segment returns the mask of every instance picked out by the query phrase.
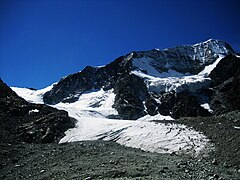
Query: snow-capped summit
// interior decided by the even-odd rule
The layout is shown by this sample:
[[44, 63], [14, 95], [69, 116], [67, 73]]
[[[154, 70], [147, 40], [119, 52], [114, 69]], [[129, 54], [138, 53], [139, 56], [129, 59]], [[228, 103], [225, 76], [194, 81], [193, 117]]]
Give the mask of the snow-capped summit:
[[[193, 45], [179, 46], [162, 50], [155, 50], [132, 52], [124, 56], [118, 58], [108, 65], [96, 68], [88, 66], [83, 70], [77, 73], [68, 76], [58, 82], [49, 92], [45, 93], [44, 98], [44, 103], [55, 104], [61, 102], [73, 102], [78, 100], [82, 93], [94, 89], [113, 89], [121, 76], [122, 77], [132, 74], [138, 75], [140, 77], [147, 76], [147, 75], [158, 78], [179, 77], [190, 75], [197, 75], [207, 66], [213, 64], [219, 57], [223, 57], [229, 54], [233, 54], [234, 52], [228, 44], [222, 41], [209, 39], [208, 41]], [[200, 82], [198, 81], [192, 80], [197, 78], [191, 78], [191, 82]], [[183, 82], [188, 81], [186, 78]], [[172, 84], [172, 81], [168, 82]], [[169, 89], [166, 85], [166, 88]]]
[[165, 49], [161, 51], [159, 50], [155, 50], [135, 52], [133, 60], [133, 65], [137, 68], [141, 69], [153, 76], [159, 76], [159, 73], [166, 72], [170, 69], [170, 70], [174, 70], [180, 73], [186, 73], [197, 74], [207, 65], [214, 63], [219, 56], [225, 56], [229, 54], [234, 54], [234, 52], [230, 45], [222, 41], [210, 39], [210, 40], [193, 45], [175, 46], [177, 47]]

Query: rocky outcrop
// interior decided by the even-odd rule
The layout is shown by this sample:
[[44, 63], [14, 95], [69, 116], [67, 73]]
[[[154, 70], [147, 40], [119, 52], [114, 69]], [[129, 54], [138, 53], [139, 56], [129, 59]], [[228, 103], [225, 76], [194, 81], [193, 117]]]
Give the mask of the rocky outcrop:
[[56, 104], [60, 102], [75, 102], [79, 98], [81, 94], [87, 91], [94, 89], [102, 89], [107, 90], [113, 88], [117, 80], [123, 73], [130, 72], [129, 67], [130, 69], [130, 63], [126, 61], [126, 58], [122, 56], [118, 58], [113, 62], [103, 67], [94, 67], [88, 66], [80, 72], [69, 75], [66, 77], [61, 79], [51, 90], [44, 94], [43, 99], [45, 103], [50, 104]]
[[240, 75], [240, 58], [239, 58], [234, 55], [229, 55], [225, 57], [224, 57], [217, 65], [210, 74], [209, 76], [212, 80], [213, 84], [213, 86], [215, 86], [219, 85], [223, 83], [227, 80], [234, 77], [235, 78]]
[[[209, 76], [211, 79], [211, 84], [208, 88], [199, 90], [194, 94], [186, 92], [174, 93], [163, 93], [158, 95], [158, 99], [161, 103], [156, 107], [155, 107], [160, 114], [165, 115], [170, 115], [174, 118], [187, 117], [207, 116], [223, 114], [229, 112], [236, 110], [240, 110], [240, 58], [230, 54], [222, 59], [212, 71]], [[201, 98], [199, 99], [200, 96], [204, 97], [209, 104], [212, 111], [212, 113], [210, 113], [206, 110], [200, 106]]]
[[128, 75], [128, 74], [119, 78], [115, 85], [114, 90], [115, 95], [116, 93], [115, 101], [113, 107], [117, 110], [119, 114], [122, 119], [136, 119], [146, 114], [144, 111], [145, 109], [143, 103], [143, 102], [148, 96], [148, 92], [145, 84], [143, 80], [139, 77], [133, 74]]
[[13, 91], [0, 79], [0, 142], [16, 143], [20, 142], [37, 143], [49, 143], [53, 142], [57, 143], [61, 138], [65, 136], [64, 132], [68, 129], [75, 127], [75, 120], [69, 117], [67, 111], [61, 111], [51, 107], [45, 105], [39, 104], [34, 104], [26, 102], [25, 100], [21, 98]]
[[[211, 116], [211, 113], [207, 110], [200, 106], [200, 102], [198, 97], [197, 94], [192, 94], [188, 92], [181, 92], [179, 93], [163, 93], [159, 95], [155, 95], [155, 98], [152, 97], [147, 100], [145, 104], [147, 108], [148, 114], [153, 115], [157, 115], [155, 114], [160, 113], [162, 115], [168, 116], [169, 115], [174, 118], [177, 119], [181, 117], [194, 117], [201, 116], [203, 117], [207, 116]], [[159, 103], [156, 102], [158, 101]]]
[[213, 82], [213, 89], [214, 93], [212, 97], [211, 98], [211, 106], [214, 111], [214, 114], [221, 114], [235, 110], [240, 110], [240, 59], [235, 56], [231, 55], [229, 55], [222, 59], [216, 67], [211, 73], [210, 76]]
[[187, 93], [185, 92], [181, 92], [183, 93], [178, 93], [176, 98], [174, 106], [173, 105], [171, 116], [176, 119], [180, 118], [181, 117], [195, 117], [200, 116], [202, 117], [211, 116], [211, 113], [207, 110], [200, 106], [199, 101], [196, 95]]
[[158, 112], [158, 106], [159, 104], [156, 100], [156, 99], [151, 96], [150, 96], [146, 99], [145, 104], [147, 111], [147, 113], [152, 116], [156, 115]]

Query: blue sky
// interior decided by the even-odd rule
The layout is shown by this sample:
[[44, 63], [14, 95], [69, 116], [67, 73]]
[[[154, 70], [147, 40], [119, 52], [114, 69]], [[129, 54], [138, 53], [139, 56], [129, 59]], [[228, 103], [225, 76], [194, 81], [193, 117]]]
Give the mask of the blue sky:
[[88, 65], [94, 66], [107, 64], [116, 58], [132, 51], [172, 47], [177, 45], [192, 44], [212, 38], [223, 40], [231, 44], [236, 51], [240, 52], [240, 0], [0, 0], [0, 76], [9, 86], [43, 88], [57, 81], [62, 77], [81, 70]]

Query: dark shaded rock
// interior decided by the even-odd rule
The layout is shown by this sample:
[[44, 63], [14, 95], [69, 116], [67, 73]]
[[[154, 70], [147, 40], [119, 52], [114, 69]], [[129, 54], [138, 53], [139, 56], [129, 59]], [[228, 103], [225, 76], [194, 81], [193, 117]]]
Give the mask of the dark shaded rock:
[[69, 75], [67, 77], [63, 78], [49, 91], [44, 94], [43, 99], [45, 103], [50, 104], [56, 104], [60, 102], [74, 102], [78, 99], [81, 94], [87, 91], [94, 89], [102, 89], [107, 90], [113, 88], [118, 78], [124, 73], [130, 72], [129, 68], [131, 67], [131, 62], [126, 60], [126, 56], [121, 56], [111, 63], [103, 67], [94, 67], [88, 66], [80, 72]]
[[171, 115], [171, 117], [176, 118], [176, 119], [182, 117], [188, 117], [207, 116], [211, 116], [211, 113], [207, 112], [209, 111], [200, 106], [198, 98], [195, 94], [191, 94], [187, 92], [181, 92], [179, 93], [163, 93], [160, 98], [161, 103], [159, 104], [158, 108], [158, 112], [163, 115]]
[[212, 80], [214, 86], [215, 86], [219, 85], [223, 83], [227, 80], [233, 77], [235, 77], [239, 76], [240, 72], [240, 59], [233, 55], [229, 55], [225, 57], [224, 57], [217, 65], [210, 74], [209, 76]]
[[[72, 102], [76, 101], [78, 96], [82, 93], [86, 91], [90, 90], [95, 87], [93, 87], [93, 82], [96, 81], [96, 76], [97, 68], [92, 68], [94, 67], [87, 66], [85, 69], [80, 72], [73, 74], [61, 79], [52, 89], [52, 90], [44, 94], [43, 99], [45, 103], [50, 104], [54, 104], [58, 103], [62, 101], [67, 102]], [[97, 84], [94, 86], [97, 87]]]
[[148, 92], [145, 84], [143, 80], [139, 77], [133, 74], [126, 74], [119, 78], [114, 88], [114, 93], [116, 94], [115, 101], [113, 107], [117, 109], [118, 112], [120, 117], [124, 119], [136, 119], [144, 115], [145, 114], [144, 109], [143, 101], [148, 97]]
[[238, 78], [231, 78], [222, 84], [215, 88], [215, 92], [212, 99], [211, 104], [212, 107], [214, 111], [214, 114], [221, 114], [235, 110], [240, 110], [240, 93], [239, 95], [240, 89], [240, 77], [236, 77]]
[[156, 115], [157, 114], [157, 110], [158, 104], [154, 98], [149, 96], [146, 100], [145, 103], [145, 105], [147, 109], [148, 114], [152, 116]]
[[182, 93], [178, 93], [174, 107], [172, 108], [172, 112], [171, 116], [176, 119], [182, 117], [195, 117], [200, 116], [204, 117], [207, 116], [211, 116], [211, 113], [207, 110], [200, 106], [199, 102], [196, 97], [195, 95], [189, 94], [185, 92], [180, 92]]
[[[25, 100], [17, 95], [16, 93], [3, 82], [1, 78], [0, 81], [0, 98], [6, 98], [8, 104], [10, 104], [10, 99], [12, 98], [16, 98], [16, 99], [19, 103], [21, 102], [25, 102]], [[8, 98], [9, 100], [9, 101], [7, 100]]]
[[62, 110], [58, 110], [54, 108], [41, 104], [34, 104], [26, 102], [25, 100], [21, 98], [4, 83], [0, 79], [0, 142], [16, 143], [17, 142], [42, 143], [59, 142], [60, 139], [66, 135], [64, 133], [67, 129], [75, 127], [75, 120], [69, 117], [67, 112]]
[[218, 163], [216, 159], [213, 159], [212, 164], [214, 165], [218, 165]]
[[229, 55], [222, 59], [218, 64], [215, 69], [211, 72], [210, 77], [212, 78], [213, 84], [213, 88], [214, 92], [211, 98], [211, 107], [214, 111], [214, 114], [221, 114], [235, 110], [240, 110], [240, 59], [232, 55]]
[[160, 98], [161, 103], [158, 107], [158, 112], [161, 114], [166, 116], [172, 113], [172, 109], [174, 106], [176, 100], [175, 93], [163, 93]]
[[25, 142], [32, 143], [45, 143], [58, 142], [61, 138], [65, 136], [64, 132], [68, 129], [74, 127], [74, 120], [68, 117], [68, 113], [65, 111], [59, 111], [54, 108], [52, 109], [48, 109], [48, 111], [52, 111], [47, 114], [41, 115], [41, 110], [33, 115], [32, 114], [24, 118], [29, 119], [28, 122], [24, 123], [24, 124], [19, 126], [17, 130], [20, 136]]

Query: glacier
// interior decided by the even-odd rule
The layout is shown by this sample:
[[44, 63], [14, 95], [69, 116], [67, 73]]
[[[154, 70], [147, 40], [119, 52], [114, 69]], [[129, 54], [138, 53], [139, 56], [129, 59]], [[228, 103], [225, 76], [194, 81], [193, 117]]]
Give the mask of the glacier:
[[[152, 116], [147, 115], [134, 121], [132, 120], [110, 119], [107, 117], [110, 115], [117, 115], [117, 111], [112, 107], [114, 100], [114, 95], [113, 90], [104, 91], [103, 89], [100, 90], [93, 90], [82, 94], [77, 102], [73, 103], [59, 103], [52, 106], [54, 107], [68, 112], [70, 116], [76, 119], [77, 123], [75, 128], [70, 129], [65, 132], [66, 136], [60, 140], [60, 143], [91, 140], [99, 140], [114, 141], [122, 145], [141, 149], [145, 151], [161, 153], [169, 153], [173, 152], [190, 154], [196, 156], [211, 146], [208, 138], [201, 133], [194, 130], [184, 125], [178, 124], [169, 116], [164, 116], [160, 115]], [[30, 102], [39, 103], [43, 103], [40, 97], [44, 90], [32, 90], [25, 88], [12, 88], [17, 94]], [[154, 120], [159, 120], [163, 122], [155, 122]], [[167, 123], [163, 121], [168, 120]]]

